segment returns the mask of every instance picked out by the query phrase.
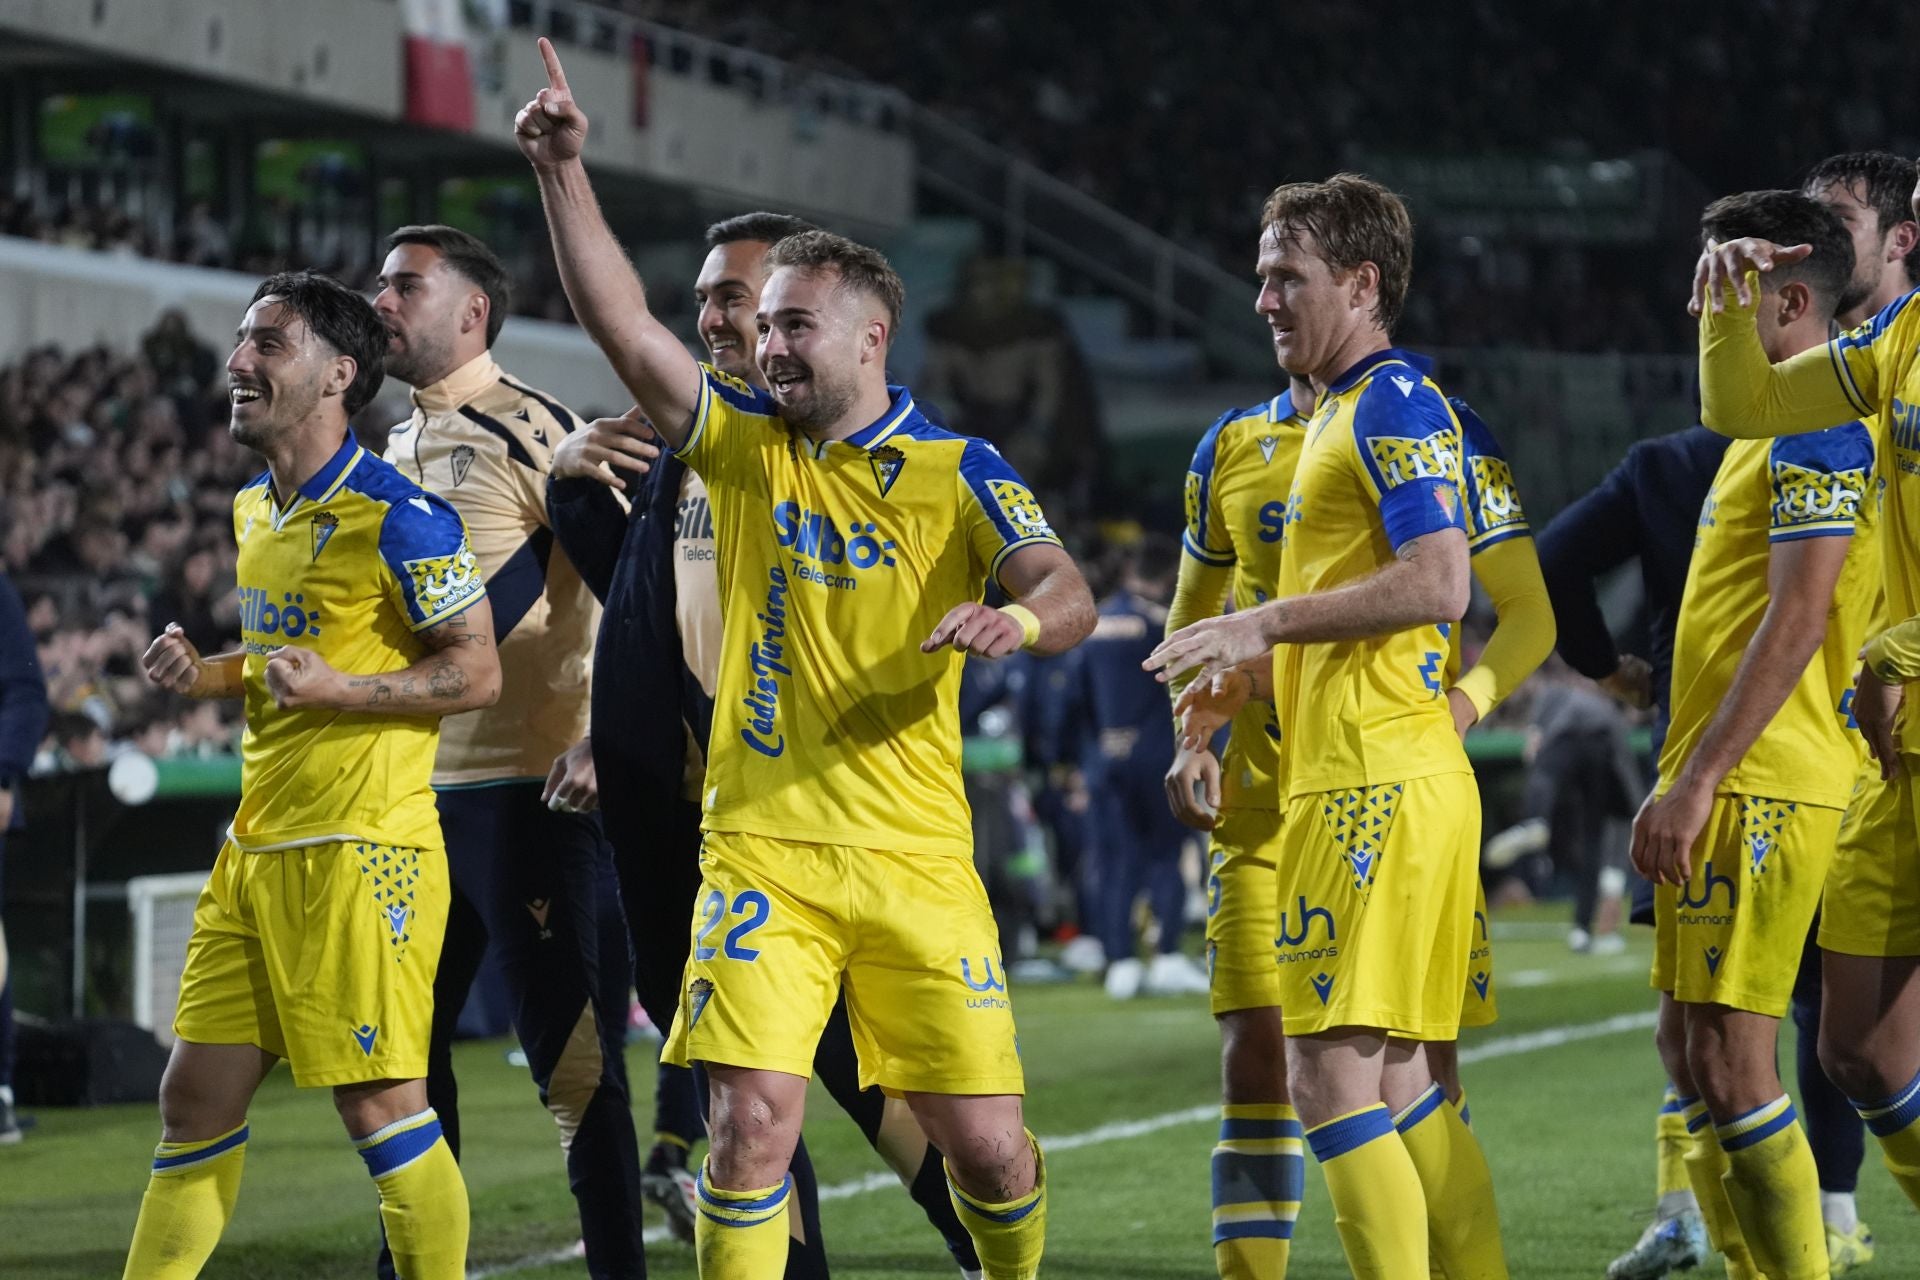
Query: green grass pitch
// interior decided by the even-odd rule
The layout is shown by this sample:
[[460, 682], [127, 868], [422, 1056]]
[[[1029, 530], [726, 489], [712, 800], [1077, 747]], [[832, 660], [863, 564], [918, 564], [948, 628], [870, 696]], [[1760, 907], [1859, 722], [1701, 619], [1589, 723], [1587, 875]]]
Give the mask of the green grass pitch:
[[[1624, 957], [1570, 956], [1543, 914], [1529, 913], [1496, 927], [1502, 1021], [1465, 1039], [1472, 1116], [1494, 1168], [1512, 1274], [1522, 1280], [1592, 1280], [1638, 1234], [1652, 1201], [1652, 1118], [1663, 1082], [1651, 1048], [1644, 929]], [[1050, 1156], [1050, 1226], [1045, 1276], [1201, 1280], [1210, 1276], [1208, 1162], [1215, 1121], [1181, 1114], [1217, 1104], [1217, 1038], [1200, 1000], [1111, 1003], [1088, 981], [1065, 987], [1023, 987], [1016, 994], [1029, 1086], [1029, 1124], [1045, 1138], [1063, 1139]], [[302, 1095], [277, 1071], [254, 1106], [245, 1182], [232, 1228], [204, 1274], [210, 1277], [368, 1277], [376, 1246], [375, 1196], [324, 1095]], [[118, 1276], [159, 1126], [151, 1105], [43, 1113], [25, 1144], [0, 1150], [0, 1276], [60, 1280]], [[473, 1225], [471, 1267], [477, 1273], [548, 1277], [585, 1276], [581, 1262], [530, 1263], [575, 1239], [573, 1211], [552, 1126], [524, 1073], [506, 1063], [501, 1042], [464, 1044], [458, 1054]], [[903, 1192], [889, 1187], [832, 1198], [822, 1209], [835, 1275], [852, 1280], [955, 1275], [942, 1247]], [[1880, 1258], [1865, 1275], [1920, 1275], [1920, 1225], [1887, 1177], [1870, 1141], [1859, 1199], [1880, 1241]], [[807, 1131], [823, 1186], [855, 1182], [884, 1168], [816, 1086]], [[1290, 1275], [1305, 1280], [1345, 1275], [1319, 1175], [1310, 1162]], [[649, 1248], [652, 1276], [692, 1277], [691, 1251], [670, 1240]], [[630, 1053], [644, 1144], [652, 1078], [647, 1049]], [[1791, 1075], [1791, 1024], [1780, 1053]]]

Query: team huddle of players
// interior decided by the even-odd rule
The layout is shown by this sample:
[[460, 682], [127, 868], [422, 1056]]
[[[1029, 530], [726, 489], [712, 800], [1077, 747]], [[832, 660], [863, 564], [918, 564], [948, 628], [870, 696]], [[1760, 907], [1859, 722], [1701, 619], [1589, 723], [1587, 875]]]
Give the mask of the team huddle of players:
[[[544, 39], [548, 84], [517, 118], [573, 310], [637, 401], [634, 413], [588, 425], [492, 363], [505, 286], [485, 246], [441, 227], [397, 231], [374, 305], [324, 277], [290, 272], [260, 286], [229, 359], [233, 434], [269, 464], [235, 499], [244, 649], [205, 658], [172, 628], [148, 652], [150, 677], [184, 694], [247, 699], [243, 798], [195, 917], [153, 1167], [125, 1274], [195, 1276], [232, 1215], [247, 1141], [246, 1105], [277, 1059], [333, 1098], [378, 1190], [388, 1273], [419, 1280], [463, 1275], [468, 1221], [447, 1041], [485, 939], [502, 942], [529, 1066], [564, 1136], [591, 1274], [642, 1275], [639, 1164], [619, 1046], [628, 979], [670, 1030], [664, 1061], [700, 1069], [710, 1149], [676, 1186], [703, 1276], [741, 1280], [824, 1273], [801, 1114], [815, 1067], [940, 1228], [964, 1274], [1014, 1280], [1038, 1274], [1048, 1207], [1044, 1154], [1025, 1126], [1012, 1007], [960, 783], [958, 686], [965, 659], [1064, 652], [1094, 627], [1093, 599], [1025, 483], [993, 448], [934, 425], [885, 374], [904, 290], [881, 254], [773, 214], [716, 226], [701, 283], [703, 363], [662, 324], [599, 211], [581, 161], [588, 123]], [[1215, 1263], [1225, 1279], [1284, 1276], [1311, 1146], [1352, 1273], [1401, 1280], [1506, 1276], [1493, 1184], [1458, 1078], [1458, 1028], [1494, 1019], [1493, 961], [1478, 873], [1481, 806], [1462, 736], [1552, 649], [1554, 620], [1510, 468], [1486, 425], [1390, 339], [1410, 282], [1413, 229], [1402, 201], [1371, 180], [1344, 175], [1274, 190], [1258, 227], [1258, 305], [1290, 389], [1211, 428], [1187, 477], [1185, 557], [1166, 637], [1145, 663], [1171, 685], [1183, 743], [1167, 788], [1177, 814], [1212, 833], [1208, 954], [1226, 1085], [1213, 1177]], [[1821, 895], [1833, 1067], [1920, 1204], [1920, 899], [1920, 819], [1900, 755], [1900, 691], [1920, 673], [1920, 478], [1920, 313], [1904, 294], [1863, 326], [1828, 340], [1869, 264], [1902, 261], [1915, 235], [1787, 191], [1716, 202], [1697, 284], [1704, 422], [1734, 437], [1704, 507], [1682, 612], [1660, 785], [1634, 825], [1634, 862], [1658, 885], [1655, 984], [1691, 1190], [1732, 1275], [1800, 1279], [1830, 1272], [1811, 1153], [1772, 1065], [1774, 1035]], [[415, 413], [376, 459], [345, 428], [389, 372], [415, 386]], [[1458, 626], [1478, 577], [1499, 617], [1478, 664], [1463, 672]], [[598, 626], [597, 707], [616, 678], [634, 699], [588, 725], [586, 668]], [[614, 742], [614, 718], [647, 743]]]

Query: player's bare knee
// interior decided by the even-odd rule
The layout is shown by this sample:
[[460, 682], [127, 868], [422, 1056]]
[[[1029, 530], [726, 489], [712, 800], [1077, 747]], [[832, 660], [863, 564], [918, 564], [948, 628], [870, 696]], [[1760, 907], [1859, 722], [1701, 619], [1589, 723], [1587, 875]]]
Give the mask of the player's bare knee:
[[714, 1097], [709, 1118], [708, 1178], [721, 1190], [744, 1191], [773, 1185], [786, 1175], [799, 1132], [795, 1118], [783, 1115], [770, 1099], [737, 1091]]
[[247, 1099], [233, 1096], [191, 1072], [170, 1068], [163, 1076], [159, 1093], [159, 1106], [164, 1142], [199, 1142], [229, 1131], [244, 1122]]
[[1869, 1102], [1887, 1097], [1904, 1081], [1891, 1079], [1876, 1058], [1867, 1042], [1860, 1038], [1831, 1035], [1824, 1028], [1819, 1038], [1817, 1050], [1821, 1068], [1833, 1085], [1849, 1098]]
[[336, 1110], [351, 1137], [358, 1139], [373, 1134], [395, 1122], [416, 1115], [426, 1109], [425, 1086], [422, 1080], [382, 1080], [334, 1087], [332, 1093]]
[[1223, 1044], [1222, 1059], [1223, 1100], [1229, 1104], [1287, 1103], [1290, 1099], [1284, 1034], [1278, 1009], [1264, 1008], [1232, 1011], [1219, 1016]]
[[955, 1143], [946, 1152], [947, 1163], [954, 1180], [969, 1194], [992, 1203], [1003, 1203], [1020, 1198], [1033, 1190], [1037, 1177], [1037, 1167], [1032, 1148], [1021, 1128], [1009, 1133], [974, 1135]]

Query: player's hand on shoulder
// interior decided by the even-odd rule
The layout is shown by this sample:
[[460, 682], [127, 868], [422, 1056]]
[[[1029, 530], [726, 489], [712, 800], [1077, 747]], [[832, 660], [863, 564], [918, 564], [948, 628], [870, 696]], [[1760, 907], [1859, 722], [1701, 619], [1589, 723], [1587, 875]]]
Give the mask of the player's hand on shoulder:
[[202, 666], [201, 655], [177, 623], [170, 623], [151, 643], [142, 656], [142, 668], [148, 679], [157, 686], [178, 694], [191, 695], [201, 678]]
[[571, 813], [589, 813], [598, 809], [597, 775], [592, 753], [590, 738], [582, 738], [554, 760], [542, 792], [542, 801], [553, 811]]
[[949, 646], [969, 655], [990, 659], [1005, 658], [1020, 649], [1024, 640], [1024, 632], [1019, 621], [1006, 613], [977, 602], [968, 602], [951, 609], [920, 647], [923, 653], [934, 653]]
[[1754, 237], [1744, 237], [1721, 244], [1709, 241], [1697, 262], [1689, 313], [1698, 316], [1707, 304], [1717, 313], [1724, 311], [1726, 288], [1731, 286], [1741, 309], [1753, 306], [1753, 297], [1747, 281], [1748, 271], [1769, 272], [1777, 265], [1788, 265], [1802, 260], [1812, 252], [1811, 244], [1782, 246]]
[[590, 127], [587, 118], [574, 101], [557, 53], [549, 40], [542, 36], [538, 42], [549, 83], [515, 117], [515, 138], [522, 152], [536, 168], [547, 168], [578, 160]]
[[269, 656], [264, 671], [266, 685], [278, 708], [288, 710], [334, 705], [334, 683], [338, 674], [317, 652], [288, 644]]
[[1210, 750], [1203, 747], [1195, 749], [1183, 745], [1178, 750], [1164, 781], [1167, 798], [1174, 816], [1186, 826], [1200, 830], [1212, 830], [1218, 819], [1218, 809], [1221, 802], [1220, 763]]
[[637, 405], [619, 417], [594, 419], [585, 429], [569, 433], [552, 454], [551, 474], [555, 477], [592, 479], [624, 492], [629, 486], [620, 473], [624, 470], [644, 475], [661, 454], [657, 434]]

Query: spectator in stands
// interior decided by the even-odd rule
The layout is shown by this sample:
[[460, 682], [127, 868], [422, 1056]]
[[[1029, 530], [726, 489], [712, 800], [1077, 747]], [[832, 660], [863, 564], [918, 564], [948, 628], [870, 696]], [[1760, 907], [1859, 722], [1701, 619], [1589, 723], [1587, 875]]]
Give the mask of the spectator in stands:
[[[4, 874], [6, 837], [24, 824], [25, 813], [17, 804], [17, 785], [30, 769], [48, 714], [46, 690], [38, 666], [34, 641], [20, 596], [6, 576], [0, 574], [0, 875]], [[12, 1080], [14, 1049], [14, 1012], [4, 929], [0, 927], [0, 1144], [19, 1142], [22, 1132], [15, 1113]]]

